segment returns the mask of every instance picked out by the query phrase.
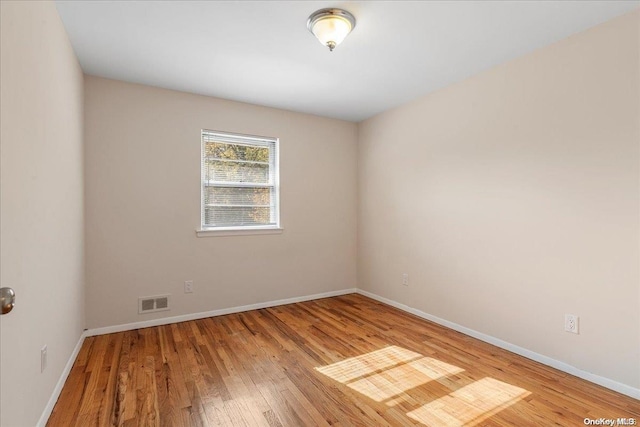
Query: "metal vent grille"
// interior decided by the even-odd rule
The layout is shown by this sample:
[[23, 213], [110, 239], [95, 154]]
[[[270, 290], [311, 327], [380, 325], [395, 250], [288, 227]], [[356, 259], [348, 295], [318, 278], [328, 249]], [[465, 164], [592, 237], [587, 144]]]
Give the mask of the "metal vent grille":
[[155, 307], [155, 300], [153, 299], [145, 299], [141, 301], [142, 311], [146, 311], [153, 310]]
[[159, 296], [139, 297], [138, 304], [139, 314], [161, 311], [170, 310], [170, 295], [157, 295]]
[[166, 297], [161, 297], [163, 298], [158, 298], [155, 300], [156, 304], [156, 309], [159, 309], [168, 308], [168, 298]]

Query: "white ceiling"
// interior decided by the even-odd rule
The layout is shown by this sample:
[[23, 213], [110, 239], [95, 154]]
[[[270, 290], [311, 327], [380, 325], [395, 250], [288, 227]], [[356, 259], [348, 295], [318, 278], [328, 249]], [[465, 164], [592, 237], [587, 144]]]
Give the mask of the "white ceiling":
[[[371, 1], [367, 2], [305, 1], [57, 1], [56, 5], [83, 69], [87, 74], [354, 121], [359, 121], [583, 30], [638, 7], [640, 1], [467, 1]], [[356, 28], [333, 53], [321, 45], [306, 28], [306, 20], [313, 11], [326, 7], [341, 7], [356, 15]]]

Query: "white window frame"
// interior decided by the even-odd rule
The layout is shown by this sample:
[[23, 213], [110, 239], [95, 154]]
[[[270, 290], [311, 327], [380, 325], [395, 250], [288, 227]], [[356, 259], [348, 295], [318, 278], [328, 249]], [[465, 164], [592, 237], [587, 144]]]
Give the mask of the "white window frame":
[[[205, 129], [201, 129], [201, 151], [200, 158], [201, 166], [200, 189], [200, 203], [201, 213], [200, 228], [196, 230], [197, 237], [216, 236], [248, 235], [259, 234], [277, 234], [281, 233], [283, 229], [280, 222], [280, 194], [279, 171], [279, 139], [277, 138], [216, 131]], [[269, 165], [274, 171], [272, 175], [273, 182], [269, 182], [266, 187], [273, 188], [272, 195], [274, 199], [273, 204], [275, 207], [271, 212], [273, 224], [255, 226], [257, 225], [209, 226], [205, 224], [205, 213], [204, 190], [207, 185], [216, 185], [209, 183], [205, 184], [204, 158], [205, 150], [205, 136], [210, 136], [215, 138], [219, 138], [221, 142], [225, 142], [257, 146], [273, 147], [274, 152], [270, 159]], [[247, 187], [255, 187], [252, 185], [247, 185]], [[223, 186], [228, 184], [220, 183]]]

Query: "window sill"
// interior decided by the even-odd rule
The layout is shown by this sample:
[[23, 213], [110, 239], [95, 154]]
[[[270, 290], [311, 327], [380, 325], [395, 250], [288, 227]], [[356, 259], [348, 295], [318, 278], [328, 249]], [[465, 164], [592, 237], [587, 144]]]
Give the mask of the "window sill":
[[280, 234], [285, 230], [281, 227], [273, 227], [263, 228], [257, 227], [255, 228], [231, 228], [209, 229], [196, 229], [196, 237], [215, 237], [232, 236], [255, 235]]

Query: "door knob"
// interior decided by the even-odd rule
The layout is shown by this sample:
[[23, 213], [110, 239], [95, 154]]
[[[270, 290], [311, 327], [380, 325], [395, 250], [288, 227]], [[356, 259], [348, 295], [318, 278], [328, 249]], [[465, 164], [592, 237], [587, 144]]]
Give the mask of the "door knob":
[[0, 300], [1, 314], [3, 315], [9, 313], [13, 308], [15, 304], [15, 293], [13, 289], [8, 287], [2, 287], [0, 290]]

